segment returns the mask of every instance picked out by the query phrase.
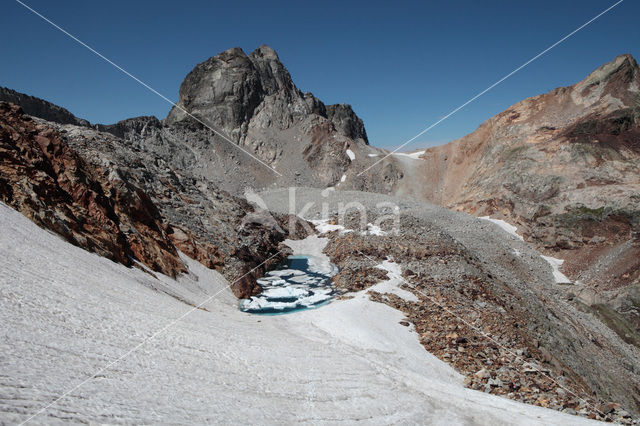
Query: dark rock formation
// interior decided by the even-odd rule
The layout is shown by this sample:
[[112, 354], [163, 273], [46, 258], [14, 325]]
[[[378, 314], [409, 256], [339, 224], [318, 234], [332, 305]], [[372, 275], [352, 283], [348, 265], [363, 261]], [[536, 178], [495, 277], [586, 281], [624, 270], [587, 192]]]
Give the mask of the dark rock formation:
[[0, 199], [22, 213], [41, 226], [54, 231], [66, 238], [69, 242], [128, 266], [137, 260], [154, 270], [173, 277], [186, 270], [179, 258], [176, 249], [168, 238], [169, 226], [163, 222], [157, 209], [145, 192], [131, 183], [122, 179], [116, 166], [105, 168], [90, 166], [72, 149], [58, 132], [49, 126], [37, 123], [23, 113], [19, 107], [6, 103], [0, 103]]
[[268, 110], [269, 125], [283, 130], [294, 124], [296, 118], [312, 114], [318, 114], [332, 122], [339, 133], [352, 139], [367, 139], [362, 120], [357, 117], [349, 105], [340, 104], [327, 107], [310, 93], [304, 94], [296, 87], [290, 75], [273, 49], [268, 46], [263, 45], [247, 56], [240, 48], [230, 49], [196, 66], [187, 76], [181, 85], [178, 106], [172, 109], [165, 122], [170, 125], [188, 118], [186, 111], [211, 125], [222, 129], [235, 139], [246, 137], [247, 126], [258, 111]]
[[338, 132], [354, 140], [361, 139], [368, 144], [368, 140], [363, 121], [357, 116], [350, 105], [344, 104], [335, 104], [326, 107], [327, 117], [333, 124]]
[[87, 126], [91, 124], [87, 121], [76, 117], [66, 109], [41, 99], [14, 91], [8, 88], [0, 87], [0, 101], [9, 102], [21, 106], [25, 113], [49, 121], [65, 124], [73, 124], [83, 126]]

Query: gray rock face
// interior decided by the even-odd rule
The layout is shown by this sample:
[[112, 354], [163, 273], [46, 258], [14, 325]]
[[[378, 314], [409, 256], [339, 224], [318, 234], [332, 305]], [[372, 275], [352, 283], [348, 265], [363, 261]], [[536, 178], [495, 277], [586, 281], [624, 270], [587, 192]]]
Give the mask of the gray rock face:
[[352, 139], [363, 139], [368, 145], [368, 140], [363, 121], [357, 116], [350, 105], [344, 104], [327, 105], [327, 116], [334, 125], [337, 131], [346, 136]]
[[[133, 148], [157, 157], [175, 169], [187, 170], [198, 178], [239, 196], [248, 187], [259, 189], [275, 185], [280, 186], [300, 185], [323, 187], [340, 184], [343, 176], [354, 174], [370, 163], [368, 142], [363, 123], [350, 106], [342, 104], [327, 106], [313, 95], [299, 90], [274, 50], [264, 45], [248, 55], [239, 48], [230, 49], [197, 65], [186, 77], [180, 88], [179, 101], [163, 121], [153, 117], [137, 117], [108, 125], [96, 124], [93, 129], [111, 134], [123, 140]], [[4, 92], [13, 94], [10, 101], [22, 106], [28, 114], [58, 123], [89, 126], [88, 122], [76, 119], [71, 113], [47, 102], [11, 91]], [[350, 160], [347, 149], [356, 154], [357, 161]]]
[[66, 109], [41, 99], [29, 95], [23, 94], [7, 88], [0, 87], [0, 101], [9, 102], [21, 106], [24, 112], [30, 115], [49, 121], [56, 122], [62, 124], [73, 124], [82, 126], [86, 126], [90, 125], [88, 121], [76, 117]]
[[128, 140], [135, 139], [142, 139], [155, 136], [162, 128], [162, 122], [154, 116], [142, 116], [140, 117], [130, 118], [111, 125], [105, 125], [99, 124], [95, 125], [95, 129], [101, 132], [105, 132], [110, 133], [116, 137]]
[[289, 73], [281, 62], [276, 52], [268, 46], [262, 45], [248, 56], [258, 73], [262, 87], [263, 92], [267, 95], [272, 95], [278, 92], [282, 91], [286, 93], [291, 97], [300, 95], [300, 92], [294, 84]]
[[233, 139], [241, 142], [246, 136], [254, 118], [259, 117], [253, 125], [261, 127], [274, 127], [280, 130], [287, 129], [313, 113], [329, 120], [334, 126], [337, 132], [349, 138], [367, 140], [363, 122], [348, 105], [340, 104], [327, 107], [310, 93], [302, 93], [295, 85], [290, 75], [273, 49], [263, 45], [247, 56], [240, 48], [230, 49], [196, 66], [187, 76], [181, 86], [178, 105], [172, 109], [165, 121], [168, 126], [189, 118], [185, 110], [207, 124], [218, 127], [224, 131]]
[[251, 61], [241, 49], [235, 48], [226, 51], [198, 65], [187, 75], [180, 88], [178, 107], [173, 107], [165, 122], [170, 125], [188, 118], [185, 110], [209, 124], [218, 127], [237, 140], [240, 135], [237, 131], [242, 125], [250, 120], [256, 108], [262, 100], [264, 96], [258, 72]]
[[150, 152], [177, 168], [186, 169], [198, 177], [236, 194], [241, 194], [246, 187], [264, 188], [275, 184], [279, 186], [302, 185], [323, 187], [337, 184], [353, 165], [345, 151], [349, 149], [361, 159], [366, 159], [367, 139], [363, 123], [350, 106], [342, 104], [327, 106], [310, 93], [303, 93], [298, 89], [274, 50], [267, 46], [262, 46], [247, 56], [240, 48], [230, 49], [197, 65], [186, 77], [180, 88], [179, 102], [162, 122], [150, 117], [140, 117], [97, 128], [124, 139], [138, 149]]

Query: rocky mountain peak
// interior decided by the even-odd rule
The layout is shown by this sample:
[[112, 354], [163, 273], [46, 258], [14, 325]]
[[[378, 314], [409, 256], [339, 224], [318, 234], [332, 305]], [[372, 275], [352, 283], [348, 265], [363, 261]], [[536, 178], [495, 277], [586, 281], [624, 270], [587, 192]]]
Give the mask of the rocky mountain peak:
[[289, 73], [274, 49], [266, 45], [262, 45], [248, 55], [239, 47], [227, 50], [199, 64], [187, 75], [180, 88], [178, 106], [172, 109], [165, 121], [166, 125], [173, 125], [187, 120], [191, 114], [211, 125], [221, 129], [228, 135], [240, 143], [244, 143], [251, 127], [268, 128], [278, 131], [285, 130], [314, 114], [330, 121], [337, 132], [352, 139], [362, 139], [366, 144], [367, 138], [363, 123], [350, 106], [340, 104], [328, 108], [311, 94], [303, 94], [295, 85]]
[[591, 73], [582, 81], [573, 87], [584, 97], [599, 98], [604, 100], [607, 104], [611, 104], [613, 98], [616, 100], [609, 111], [614, 108], [627, 107], [635, 107], [640, 105], [640, 70], [636, 61], [630, 54], [624, 54], [618, 56], [612, 61], [601, 66]]
[[231, 59], [235, 57], [245, 57], [247, 56], [241, 47], [233, 47], [222, 52], [216, 57], [223, 60], [227, 59]]
[[638, 74], [638, 65], [635, 59], [629, 54], [623, 54], [618, 56], [610, 62], [604, 64], [588, 75], [586, 79], [582, 83], [587, 82], [591, 84], [599, 82], [605, 82], [615, 77], [619, 77], [631, 82]]
[[368, 144], [368, 139], [363, 121], [356, 114], [350, 105], [346, 104], [334, 104], [326, 107], [327, 118], [333, 123], [337, 131], [346, 136], [354, 140], [361, 139]]
[[248, 56], [259, 73], [263, 89], [266, 95], [271, 95], [279, 91], [285, 91], [288, 96], [301, 96], [298, 90], [295, 86], [289, 73], [280, 60], [276, 52], [270, 47], [266, 45], [262, 45]]
[[258, 57], [271, 60], [275, 60], [279, 61], [279, 58], [275, 50], [273, 49], [269, 46], [265, 44], [264, 44], [252, 52], [251, 55], [253, 57]]
[[259, 77], [251, 61], [240, 48], [233, 48], [225, 51], [199, 64], [187, 75], [180, 88], [178, 106], [173, 108], [166, 119], [167, 124], [172, 124], [189, 118], [186, 111], [202, 120], [208, 121], [212, 125], [220, 127], [229, 133], [251, 118], [253, 111], [262, 100], [263, 95]]

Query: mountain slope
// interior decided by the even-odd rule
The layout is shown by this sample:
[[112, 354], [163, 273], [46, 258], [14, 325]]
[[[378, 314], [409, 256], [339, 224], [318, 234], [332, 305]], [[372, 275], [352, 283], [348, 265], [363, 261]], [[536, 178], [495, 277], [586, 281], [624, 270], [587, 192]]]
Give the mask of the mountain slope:
[[[223, 277], [184, 257], [190, 273], [176, 281], [160, 275], [155, 279], [137, 269], [129, 269], [82, 250], [35, 226], [21, 215], [0, 203], [0, 269], [0, 319], [6, 327], [0, 339], [7, 373], [0, 383], [0, 418], [9, 423], [24, 422], [47, 405], [52, 404], [31, 421], [50, 424], [77, 422], [123, 423], [181, 423], [256, 422], [269, 423], [359, 421], [367, 424], [443, 422], [450, 424], [591, 424], [584, 419], [463, 388], [459, 375], [422, 349], [415, 333], [398, 323], [404, 316], [390, 307], [362, 299], [336, 304], [298, 315], [254, 317], [239, 311]], [[195, 304], [215, 295], [207, 304], [185, 316], [192, 308], [165, 293]], [[128, 356], [127, 351], [147, 341]], [[65, 397], [54, 403], [60, 395], [71, 390]]]
[[65, 124], [73, 124], [87, 127], [90, 123], [88, 121], [78, 118], [66, 109], [36, 97], [20, 93], [4, 87], [0, 87], [0, 101], [12, 103], [21, 106], [24, 111], [28, 114], [49, 121]]
[[615, 310], [607, 315], [606, 321], [611, 324], [629, 321], [614, 327], [628, 342], [640, 342], [640, 312], [635, 304], [640, 283], [640, 70], [630, 55], [621, 55], [593, 72], [580, 83], [522, 101], [484, 123], [473, 133], [443, 146], [427, 149], [419, 158], [401, 163], [396, 158], [376, 167], [392, 166], [399, 170], [397, 179], [392, 180], [387, 192], [414, 197], [480, 216], [491, 216], [514, 224], [525, 239], [546, 253], [566, 260], [563, 269], [578, 285], [571, 290], [579, 302], [588, 306], [604, 304]]
[[[581, 410], [575, 403], [582, 401], [572, 394], [565, 400], [558, 388], [560, 383], [584, 400], [594, 395], [603, 400], [619, 402], [626, 410], [636, 412], [640, 406], [638, 363], [638, 349], [626, 343], [605, 325], [573, 304], [562, 286], [557, 285], [550, 264], [525, 242], [507, 233], [488, 221], [419, 201], [356, 191], [331, 191], [327, 194], [318, 189], [296, 188], [295, 199], [298, 208], [305, 205], [307, 219], [325, 218], [349, 228], [351, 232], [332, 232], [325, 252], [341, 270], [334, 280], [344, 290], [356, 291], [376, 283], [376, 263], [395, 262], [407, 285], [403, 287], [419, 299], [418, 304], [380, 294], [376, 300], [401, 309], [415, 326], [426, 349], [455, 366], [474, 388], [550, 407]], [[271, 209], [281, 213], [288, 208], [289, 189], [269, 190], [260, 194]], [[349, 203], [363, 207], [366, 221], [380, 224], [383, 231], [375, 234], [362, 231], [363, 212], [359, 209], [340, 215], [341, 207]], [[388, 215], [388, 206], [397, 206], [400, 213], [397, 225]], [[540, 374], [540, 370], [549, 371], [550, 375]]]
[[[272, 185], [285, 186], [293, 183], [326, 186], [337, 183], [350, 164], [346, 149], [364, 149], [368, 143], [363, 123], [348, 105], [325, 105], [310, 93], [302, 93], [294, 84], [288, 72], [273, 49], [263, 45], [248, 56], [239, 47], [228, 50], [199, 64], [187, 75], [180, 88], [179, 100], [164, 121], [143, 117], [97, 128], [124, 138], [135, 146], [153, 153], [180, 167], [187, 166], [195, 175], [235, 194], [242, 194], [245, 188], [264, 188]], [[209, 129], [215, 129], [221, 136]]]
[[260, 223], [249, 220], [255, 209], [242, 199], [237, 198], [209, 183], [196, 180], [189, 171], [171, 167], [165, 160], [140, 151], [124, 140], [88, 127], [69, 124], [63, 125], [38, 120], [26, 115], [15, 105], [0, 102], [0, 198], [41, 226], [59, 234], [74, 244], [128, 266], [140, 262], [155, 271], [174, 277], [186, 270], [178, 255], [178, 249], [208, 267], [217, 269], [234, 283], [233, 289], [239, 297], [246, 297], [258, 289], [255, 280], [267, 268], [287, 256], [278, 245], [288, 236], [288, 216], [274, 216], [270, 222]]

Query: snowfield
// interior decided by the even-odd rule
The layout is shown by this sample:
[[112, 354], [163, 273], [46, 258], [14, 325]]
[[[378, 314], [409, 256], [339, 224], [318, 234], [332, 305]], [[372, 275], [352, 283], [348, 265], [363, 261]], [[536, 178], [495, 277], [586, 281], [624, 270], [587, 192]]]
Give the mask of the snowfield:
[[[0, 203], [0, 319], [3, 325], [0, 343], [0, 423], [13, 424], [28, 421], [37, 424], [92, 422], [109, 423], [243, 423], [260, 424], [361, 422], [365, 424], [398, 423], [471, 424], [583, 424], [587, 420], [465, 389], [457, 372], [425, 351], [412, 328], [397, 324], [404, 316], [390, 307], [370, 301], [364, 294], [314, 310], [281, 316], [259, 316], [242, 313], [222, 276], [186, 258], [191, 273], [176, 281], [127, 268], [73, 246], [37, 226], [13, 210]], [[296, 245], [299, 250], [313, 249], [319, 242]], [[192, 307], [210, 298], [202, 310]]]

